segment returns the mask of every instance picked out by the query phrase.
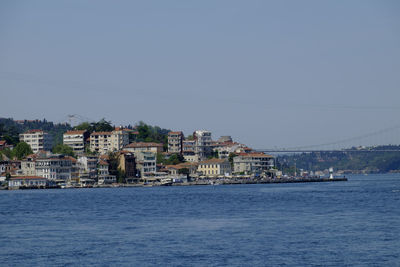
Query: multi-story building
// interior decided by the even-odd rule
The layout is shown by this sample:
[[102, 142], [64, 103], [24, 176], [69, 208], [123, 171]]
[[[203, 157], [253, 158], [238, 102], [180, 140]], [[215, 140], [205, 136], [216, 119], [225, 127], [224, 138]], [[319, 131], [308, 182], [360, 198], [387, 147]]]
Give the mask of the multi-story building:
[[53, 142], [53, 139], [51, 135], [41, 130], [31, 130], [19, 135], [20, 142], [24, 142], [28, 144], [31, 148], [34, 153], [38, 153], [38, 152], [43, 150], [46, 151], [51, 151]]
[[92, 132], [90, 136], [90, 150], [94, 152], [96, 152], [100, 154], [105, 154], [112, 150], [111, 147], [111, 137], [112, 133], [110, 132]]
[[216, 176], [231, 175], [232, 171], [231, 170], [231, 166], [228, 160], [222, 159], [218, 159], [214, 158], [209, 160], [201, 161], [199, 164], [198, 168], [198, 172], [206, 176], [214, 177]]
[[129, 144], [129, 133], [122, 129], [117, 129], [111, 132], [93, 132], [90, 136], [90, 147], [91, 151], [96, 152], [103, 154], [110, 152], [120, 151], [123, 147]]
[[119, 162], [118, 167], [121, 170], [125, 173], [125, 178], [126, 182], [137, 182], [138, 178], [136, 166], [136, 158], [134, 152], [122, 151], [119, 156], [118, 158]]
[[274, 167], [274, 160], [273, 156], [262, 153], [258, 153], [252, 152], [254, 153], [241, 153], [237, 156], [233, 158], [234, 168], [234, 172], [236, 173], [253, 174], [260, 175]]
[[50, 154], [45, 156], [40, 155], [36, 160], [35, 165], [36, 172], [36, 176], [44, 177], [50, 180], [57, 180], [70, 181], [72, 177], [72, 162], [70, 158], [63, 155], [54, 154]]
[[146, 177], [150, 175], [150, 176], [155, 174], [157, 170], [156, 163], [156, 154], [152, 152], [137, 152], [135, 153], [136, 161], [136, 167], [140, 177]]
[[83, 156], [79, 156], [77, 162], [77, 163], [79, 170], [79, 178], [97, 179], [97, 167], [98, 161], [99, 161], [97, 156], [90, 155], [87, 155]]
[[47, 179], [43, 177], [35, 176], [17, 176], [19, 177], [14, 177], [10, 178], [9, 183], [9, 188], [13, 189], [28, 188], [45, 188], [47, 184]]
[[116, 181], [116, 176], [112, 175], [109, 174], [109, 163], [103, 160], [100, 160], [98, 166], [98, 183], [101, 184], [108, 184], [115, 183]]
[[123, 148], [124, 151], [135, 152], [133, 153], [140, 152], [145, 152], [162, 153], [163, 151], [163, 144], [148, 142], [135, 142], [128, 145]]
[[85, 151], [85, 147], [86, 141], [89, 136], [89, 132], [85, 131], [86, 130], [82, 130], [80, 131], [67, 131], [67, 132], [63, 134], [63, 144], [71, 147], [72, 148], [74, 153], [78, 155], [83, 154]]
[[38, 155], [34, 154], [26, 157], [25, 159], [21, 160], [21, 169], [22, 175], [27, 176], [35, 176], [36, 174], [35, 163], [37, 156]]
[[200, 130], [198, 130], [193, 133], [193, 135], [195, 142], [194, 151], [196, 156], [197, 155], [200, 161], [205, 159], [212, 154], [212, 150], [211, 146], [212, 140], [210, 131]]
[[182, 132], [181, 131], [177, 131], [175, 132], [169, 132], [168, 135], [168, 153], [177, 153], [182, 154], [183, 152], [183, 142], [184, 136]]
[[129, 144], [129, 130], [127, 130], [120, 128], [116, 128], [114, 129], [116, 130], [112, 131], [111, 140], [111, 146], [113, 150], [114, 151], [118, 151], [122, 150], [122, 148]]

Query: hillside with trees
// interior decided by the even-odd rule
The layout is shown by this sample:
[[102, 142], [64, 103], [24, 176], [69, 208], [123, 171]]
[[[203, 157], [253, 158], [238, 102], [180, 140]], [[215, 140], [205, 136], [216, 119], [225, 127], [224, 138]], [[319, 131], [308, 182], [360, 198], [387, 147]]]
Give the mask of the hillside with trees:
[[6, 140], [8, 144], [16, 145], [19, 141], [19, 134], [34, 129], [39, 129], [44, 131], [52, 135], [54, 139], [54, 145], [61, 144], [63, 139], [63, 133], [73, 128], [67, 123], [56, 123], [50, 122], [45, 119], [41, 120], [26, 120], [16, 121], [11, 118], [0, 118], [0, 139]]
[[279, 156], [277, 159], [278, 164], [277, 165], [278, 169], [282, 169], [287, 172], [293, 172], [295, 165], [297, 169], [302, 169], [312, 171], [322, 171], [332, 167], [337, 171], [341, 171], [349, 173], [377, 173], [400, 172], [400, 152], [391, 150], [400, 150], [400, 146], [394, 145], [388, 146], [381, 146], [359, 149], [358, 151], [354, 151], [354, 149], [342, 152], [317, 152], [296, 154]]

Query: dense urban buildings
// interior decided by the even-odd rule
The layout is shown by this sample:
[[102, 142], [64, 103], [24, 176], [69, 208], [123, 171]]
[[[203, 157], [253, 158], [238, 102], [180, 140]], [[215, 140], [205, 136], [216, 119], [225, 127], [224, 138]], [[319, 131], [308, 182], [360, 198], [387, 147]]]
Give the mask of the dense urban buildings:
[[[273, 170], [275, 160], [272, 156], [254, 152], [245, 145], [233, 141], [230, 136], [222, 136], [216, 141], [212, 140], [212, 132], [205, 130], [197, 130], [185, 138], [183, 131], [170, 131], [164, 134], [161, 139], [145, 142], [148, 138], [141, 137], [137, 129], [114, 128], [110, 131], [69, 130], [62, 134], [62, 141], [64, 145], [72, 148], [73, 156], [52, 153], [53, 139], [51, 135], [41, 130], [31, 130], [19, 135], [21, 141], [25, 142], [32, 148], [33, 154], [27, 155], [21, 159], [7, 159], [0, 162], [0, 179], [5, 179], [6, 175], [11, 175], [13, 179], [9, 184], [15, 187], [43, 186], [45, 180], [49, 184], [79, 184], [83, 186], [103, 185], [115, 183], [137, 183], [151, 181], [155, 181], [168, 178], [178, 181], [187, 181], [190, 177], [196, 179], [231, 177], [238, 174], [255, 175], [266, 175]], [[1, 149], [7, 148], [5, 140], [0, 140]]]

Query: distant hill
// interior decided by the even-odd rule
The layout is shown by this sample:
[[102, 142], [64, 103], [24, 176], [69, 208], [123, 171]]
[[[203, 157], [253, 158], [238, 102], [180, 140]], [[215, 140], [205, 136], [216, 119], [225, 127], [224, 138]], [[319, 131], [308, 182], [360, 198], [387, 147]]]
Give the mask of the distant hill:
[[292, 170], [295, 164], [297, 169], [302, 169], [312, 171], [321, 171], [332, 167], [337, 171], [341, 171], [349, 173], [377, 173], [400, 172], [400, 152], [393, 151], [387, 152], [387, 150], [400, 150], [400, 146], [396, 145], [389, 145], [387, 146], [381, 146], [365, 148], [355, 152], [350, 151], [340, 152], [316, 152], [279, 156], [277, 160], [281, 169]]
[[11, 118], [0, 118], [0, 138], [7, 140], [7, 142], [13, 144], [17, 144], [19, 140], [19, 134], [34, 129], [39, 129], [49, 133], [49, 134], [53, 135], [54, 141], [54, 145], [60, 144], [63, 140], [63, 133], [73, 128], [67, 123], [56, 123], [50, 122], [45, 119], [41, 120], [14, 120]]

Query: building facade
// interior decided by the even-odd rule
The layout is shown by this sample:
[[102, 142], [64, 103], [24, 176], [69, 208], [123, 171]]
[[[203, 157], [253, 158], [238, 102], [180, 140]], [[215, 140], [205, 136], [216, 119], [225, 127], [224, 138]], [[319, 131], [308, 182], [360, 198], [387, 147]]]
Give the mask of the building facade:
[[267, 155], [263, 153], [240, 153], [239, 155], [233, 158], [234, 168], [234, 173], [254, 174], [258, 175], [263, 173], [269, 170], [274, 167], [274, 157], [270, 155]]
[[183, 144], [184, 136], [182, 132], [181, 131], [177, 131], [175, 132], [169, 132], [168, 135], [168, 153], [175, 153], [182, 154], [183, 152]]
[[44, 157], [39, 156], [36, 160], [35, 165], [36, 172], [36, 176], [44, 177], [50, 180], [57, 180], [70, 181], [72, 177], [72, 162], [70, 158], [63, 155], [54, 154]]
[[68, 146], [72, 148], [74, 153], [77, 155], [83, 154], [85, 151], [85, 146], [86, 140], [89, 136], [89, 132], [83, 130], [81, 131], [67, 131], [67, 132], [63, 134], [63, 144]]
[[8, 185], [10, 189], [29, 188], [42, 188], [46, 187], [47, 183], [47, 179], [43, 177], [35, 176], [21, 176], [17, 177], [14, 177], [10, 178], [9, 183], [9, 185]]
[[155, 174], [157, 170], [156, 161], [156, 154], [152, 152], [137, 152], [135, 153], [136, 161], [136, 167], [140, 177], [144, 177], [151, 176]]
[[134, 142], [124, 147], [123, 150], [135, 153], [138, 152], [143, 152], [162, 153], [163, 151], [163, 144], [151, 142]]
[[102, 154], [106, 154], [109, 152], [114, 152], [119, 151], [125, 146], [129, 144], [129, 134], [127, 131], [118, 129], [111, 132], [93, 132], [90, 136], [90, 150]]
[[212, 154], [212, 149], [211, 145], [212, 143], [211, 132], [209, 131], [202, 130], [198, 130], [193, 133], [194, 141], [195, 139], [194, 154], [198, 156], [199, 160], [203, 160], [205, 159]]
[[51, 151], [53, 143], [53, 139], [51, 135], [41, 130], [31, 130], [19, 135], [20, 142], [24, 142], [31, 146], [33, 153], [37, 153], [42, 150], [47, 151]]
[[231, 175], [232, 171], [231, 166], [228, 160], [223, 159], [219, 159], [213, 158], [214, 159], [204, 160], [206, 161], [201, 161], [198, 166], [198, 172], [205, 176], [213, 177], [218, 176]]

